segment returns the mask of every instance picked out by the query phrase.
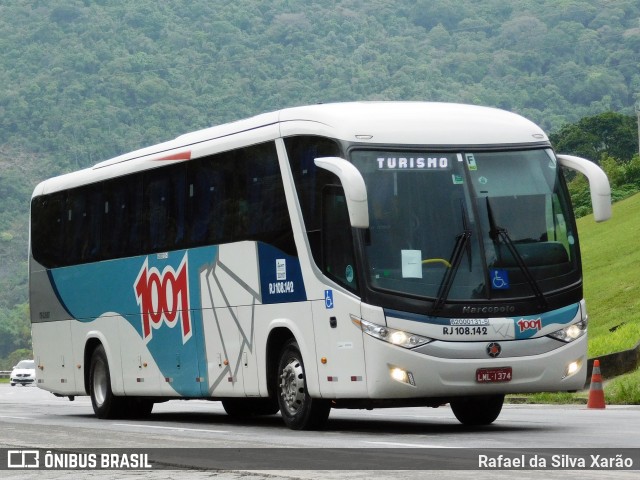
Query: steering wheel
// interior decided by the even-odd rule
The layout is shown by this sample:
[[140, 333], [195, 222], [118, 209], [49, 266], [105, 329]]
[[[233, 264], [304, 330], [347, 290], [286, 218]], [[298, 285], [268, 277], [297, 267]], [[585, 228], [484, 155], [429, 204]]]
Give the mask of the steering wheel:
[[451, 268], [451, 265], [449, 261], [445, 259], [441, 258], [430, 258], [428, 259], [423, 259], [422, 261], [422, 265], [434, 264], [438, 263], [442, 264], [448, 268]]

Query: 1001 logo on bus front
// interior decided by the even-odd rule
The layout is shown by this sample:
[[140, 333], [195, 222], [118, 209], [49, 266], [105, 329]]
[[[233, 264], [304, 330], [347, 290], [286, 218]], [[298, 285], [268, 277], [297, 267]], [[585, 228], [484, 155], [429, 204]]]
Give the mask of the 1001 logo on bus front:
[[147, 256], [134, 284], [134, 289], [140, 309], [142, 322], [142, 335], [145, 343], [151, 340], [153, 329], [159, 329], [164, 324], [173, 329], [180, 320], [182, 332], [182, 338], [183, 344], [187, 342], [192, 334], [189, 299], [188, 282], [188, 266], [187, 255], [186, 252], [177, 270], [167, 265], [161, 272], [155, 267], [149, 268]]

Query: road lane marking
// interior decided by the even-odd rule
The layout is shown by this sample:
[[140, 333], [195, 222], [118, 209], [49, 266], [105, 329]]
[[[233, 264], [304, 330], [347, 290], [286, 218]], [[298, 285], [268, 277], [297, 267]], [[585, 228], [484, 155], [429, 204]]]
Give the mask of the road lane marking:
[[436, 415], [429, 415], [407, 414], [394, 414], [390, 415], [387, 413], [376, 413], [366, 412], [371, 416], [379, 417], [396, 418], [406, 418], [429, 419], [445, 419], [447, 418], [442, 416]]
[[30, 420], [33, 418], [29, 417], [9, 416], [4, 415], [0, 415], [0, 418], [15, 419]]
[[458, 447], [453, 447], [437, 445], [414, 444], [397, 442], [370, 441], [365, 441], [364, 443], [379, 445], [383, 445], [399, 447], [416, 448], [456, 448]]
[[117, 423], [113, 425], [119, 426], [139, 428], [162, 429], [168, 430], [189, 431], [197, 432], [218, 433], [229, 433], [229, 431], [214, 430], [206, 429], [198, 429], [178, 427], [155, 426], [151, 425], [139, 424]]

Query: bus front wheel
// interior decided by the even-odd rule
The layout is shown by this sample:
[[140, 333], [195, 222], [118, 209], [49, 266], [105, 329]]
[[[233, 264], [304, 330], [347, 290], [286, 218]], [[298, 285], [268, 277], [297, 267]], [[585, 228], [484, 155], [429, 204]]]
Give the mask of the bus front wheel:
[[276, 391], [281, 414], [286, 425], [290, 428], [296, 430], [312, 430], [322, 428], [328, 419], [331, 407], [329, 401], [310, 397], [307, 390], [304, 365], [299, 347], [295, 340], [291, 340], [284, 345], [281, 352], [278, 366], [277, 385]]
[[489, 395], [491, 396], [464, 397], [450, 401], [450, 405], [453, 412], [456, 417], [463, 425], [476, 426], [488, 425], [494, 422], [500, 414], [504, 400], [504, 395]]
[[118, 397], [113, 394], [111, 387], [110, 372], [106, 354], [103, 346], [99, 345], [94, 351], [91, 360], [89, 383], [90, 393], [93, 409], [97, 417], [103, 419], [108, 419], [121, 418], [125, 412], [126, 402], [124, 397]]

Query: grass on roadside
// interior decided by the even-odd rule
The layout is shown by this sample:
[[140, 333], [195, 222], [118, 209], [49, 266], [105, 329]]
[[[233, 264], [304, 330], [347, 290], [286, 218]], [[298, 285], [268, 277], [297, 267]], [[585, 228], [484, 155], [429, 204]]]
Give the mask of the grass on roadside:
[[[605, 380], [604, 386], [605, 398], [606, 405], [640, 405], [640, 368], [630, 373], [615, 378], [609, 381]], [[588, 389], [574, 393], [563, 392], [555, 393], [542, 393], [523, 395], [509, 395], [506, 400], [507, 403], [544, 404], [579, 404], [586, 405], [588, 400], [589, 393]]]
[[588, 357], [592, 358], [632, 348], [640, 341], [640, 251], [637, 233], [640, 227], [640, 193], [613, 205], [613, 214], [610, 220], [601, 224], [595, 223], [592, 215], [578, 219], [584, 278], [584, 294], [589, 315], [589, 346]]
[[605, 384], [604, 389], [606, 402], [612, 404], [625, 404], [640, 405], [640, 368], [635, 371], [618, 377]]

